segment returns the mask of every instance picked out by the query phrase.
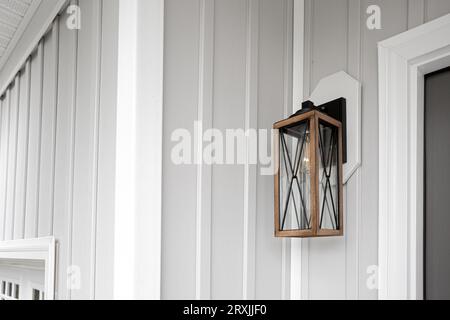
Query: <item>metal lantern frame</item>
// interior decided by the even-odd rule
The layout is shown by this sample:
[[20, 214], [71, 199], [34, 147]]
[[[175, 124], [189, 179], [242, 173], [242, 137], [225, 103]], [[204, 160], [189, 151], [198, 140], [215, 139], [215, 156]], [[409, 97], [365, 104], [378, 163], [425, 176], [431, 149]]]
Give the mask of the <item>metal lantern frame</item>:
[[[303, 109], [288, 119], [277, 122], [273, 127], [277, 133], [275, 151], [276, 171], [275, 178], [275, 237], [303, 238], [324, 237], [342, 236], [344, 232], [343, 197], [343, 166], [346, 148], [345, 143], [345, 99], [339, 99], [316, 108], [310, 101], [303, 104]], [[283, 212], [281, 212], [280, 182], [281, 168], [284, 164], [286, 170], [290, 172], [290, 179], [291, 190], [294, 180], [298, 185], [296, 158], [293, 165], [290, 158], [282, 164], [281, 154], [286, 146], [286, 142], [283, 136], [289, 129], [305, 123], [309, 125], [309, 161], [310, 195], [303, 195], [300, 186], [298, 186], [299, 195], [305, 211], [304, 200], [309, 198], [309, 217], [307, 228], [300, 229], [286, 230], [281, 225], [286, 219], [290, 194], [293, 190], [288, 191], [287, 201]], [[320, 129], [320, 125], [330, 127], [337, 131], [338, 141], [333, 142], [337, 147], [337, 197], [336, 208], [333, 208], [335, 216], [335, 224], [333, 229], [326, 229], [321, 226], [324, 216], [324, 208], [328, 192], [332, 195], [332, 189], [330, 181], [331, 161], [324, 160], [324, 151], [319, 151], [323, 145]], [[324, 187], [319, 181], [321, 176], [326, 179]], [[324, 195], [324, 200], [320, 200], [320, 186]], [[303, 152], [305, 140], [300, 150]], [[295, 208], [298, 222], [297, 207]], [[322, 169], [320, 166], [322, 160]], [[320, 201], [324, 201], [321, 205]]]

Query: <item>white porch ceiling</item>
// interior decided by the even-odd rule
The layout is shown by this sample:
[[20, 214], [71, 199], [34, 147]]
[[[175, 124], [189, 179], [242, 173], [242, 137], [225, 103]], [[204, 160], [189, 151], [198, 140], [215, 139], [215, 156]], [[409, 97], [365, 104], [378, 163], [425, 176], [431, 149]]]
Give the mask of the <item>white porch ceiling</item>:
[[4, 61], [19, 39], [23, 31], [29, 22], [41, 0], [0, 0], [0, 61]]

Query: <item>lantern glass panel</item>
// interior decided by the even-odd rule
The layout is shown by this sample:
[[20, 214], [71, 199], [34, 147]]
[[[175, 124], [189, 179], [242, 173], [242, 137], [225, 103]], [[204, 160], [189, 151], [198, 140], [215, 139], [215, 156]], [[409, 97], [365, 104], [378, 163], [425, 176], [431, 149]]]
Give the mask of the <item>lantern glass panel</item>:
[[328, 230], [340, 230], [339, 211], [339, 135], [338, 128], [323, 121], [319, 121], [318, 154], [319, 168], [318, 176], [319, 198], [319, 229]]
[[309, 121], [308, 120], [294, 124], [291, 126], [280, 129], [280, 182], [280, 201], [279, 205], [280, 211], [280, 231], [309, 230], [312, 228], [311, 223], [311, 202], [310, 200], [311, 188], [310, 137], [310, 132]]

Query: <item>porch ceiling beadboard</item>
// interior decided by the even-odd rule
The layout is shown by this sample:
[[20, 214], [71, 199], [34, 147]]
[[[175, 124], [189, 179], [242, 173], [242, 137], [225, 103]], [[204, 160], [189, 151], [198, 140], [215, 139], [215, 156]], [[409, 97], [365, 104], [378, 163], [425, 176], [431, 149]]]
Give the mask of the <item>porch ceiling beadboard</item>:
[[0, 0], [0, 70], [17, 43], [26, 27], [30, 21], [42, 0]]

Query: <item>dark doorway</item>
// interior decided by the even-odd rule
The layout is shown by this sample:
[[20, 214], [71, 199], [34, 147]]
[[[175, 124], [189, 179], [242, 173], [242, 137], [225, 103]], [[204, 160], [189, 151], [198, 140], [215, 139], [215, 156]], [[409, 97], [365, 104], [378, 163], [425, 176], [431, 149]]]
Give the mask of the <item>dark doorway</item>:
[[425, 76], [425, 192], [424, 251], [424, 296], [426, 300], [450, 299], [450, 67]]

